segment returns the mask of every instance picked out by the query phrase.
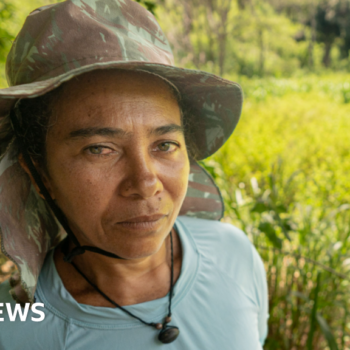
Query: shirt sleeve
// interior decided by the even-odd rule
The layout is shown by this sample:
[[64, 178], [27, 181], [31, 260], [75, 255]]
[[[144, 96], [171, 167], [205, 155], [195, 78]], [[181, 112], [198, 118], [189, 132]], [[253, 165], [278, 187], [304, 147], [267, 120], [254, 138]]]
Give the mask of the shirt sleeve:
[[265, 270], [264, 265], [260, 256], [252, 244], [253, 257], [254, 275], [254, 281], [256, 298], [259, 306], [258, 322], [259, 340], [262, 346], [264, 345], [267, 336], [268, 330], [268, 320], [269, 316], [268, 311], [268, 292], [266, 274]]

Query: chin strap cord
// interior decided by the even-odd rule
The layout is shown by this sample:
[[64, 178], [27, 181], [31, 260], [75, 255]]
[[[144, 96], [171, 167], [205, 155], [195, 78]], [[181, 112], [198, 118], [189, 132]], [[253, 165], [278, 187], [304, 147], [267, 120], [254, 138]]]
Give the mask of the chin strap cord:
[[11, 111], [10, 116], [10, 120], [21, 152], [24, 160], [26, 163], [31, 174], [50, 208], [66, 232], [69, 238], [75, 246], [70, 252], [66, 251], [64, 260], [71, 263], [73, 258], [78, 255], [85, 253], [85, 251], [89, 251], [110, 257], [125, 260], [117, 255], [99, 248], [91, 246], [81, 246], [78, 240], [72, 231], [64, 214], [52, 198], [44, 184], [36, 168], [33, 163], [26, 146], [20, 133], [21, 127], [19, 121], [21, 117], [18, 107], [20, 100], [19, 100]]

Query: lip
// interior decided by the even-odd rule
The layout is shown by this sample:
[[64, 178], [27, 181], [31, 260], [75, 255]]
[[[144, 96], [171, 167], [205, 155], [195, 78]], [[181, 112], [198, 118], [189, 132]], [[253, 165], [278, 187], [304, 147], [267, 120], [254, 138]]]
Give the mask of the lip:
[[150, 216], [144, 215], [146, 216], [140, 216], [126, 219], [126, 220], [119, 222], [115, 223], [119, 226], [130, 229], [155, 229], [167, 215], [165, 214], [155, 214]]

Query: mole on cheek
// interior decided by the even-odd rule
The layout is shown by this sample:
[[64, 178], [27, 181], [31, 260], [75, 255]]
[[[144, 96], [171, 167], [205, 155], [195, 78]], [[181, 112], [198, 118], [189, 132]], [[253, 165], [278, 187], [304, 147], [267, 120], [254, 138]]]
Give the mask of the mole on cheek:
[[160, 201], [162, 201], [162, 198], [160, 197], [157, 199]]

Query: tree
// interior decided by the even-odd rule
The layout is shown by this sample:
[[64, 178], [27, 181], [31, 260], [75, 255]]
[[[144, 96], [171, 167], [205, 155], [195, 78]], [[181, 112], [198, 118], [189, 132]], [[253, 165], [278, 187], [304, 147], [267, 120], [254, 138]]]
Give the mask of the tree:
[[6, 58], [7, 53], [12, 42], [13, 38], [12, 34], [8, 31], [6, 24], [8, 20], [12, 19], [14, 10], [14, 7], [8, 0], [4, 0], [0, 2], [0, 62], [4, 62]]
[[349, 56], [350, 42], [350, 0], [337, 0], [335, 1], [326, 1], [319, 6], [316, 18], [318, 35], [321, 41], [325, 42], [325, 51], [323, 59], [324, 65], [328, 67], [331, 63], [330, 54], [331, 47], [337, 38], [340, 38], [340, 49], [342, 58], [346, 58]]
[[[324, 45], [324, 50], [322, 62], [325, 67], [330, 67], [331, 63], [331, 49], [338, 40], [342, 58], [349, 57], [350, 41], [350, 0], [268, 0], [279, 13], [283, 12], [293, 20], [303, 24], [310, 29], [309, 42], [309, 66], [313, 66], [313, 48], [316, 41]], [[305, 34], [303, 39], [306, 39]], [[296, 40], [300, 40], [301, 36], [300, 37]]]
[[182, 34], [177, 33], [177, 39], [172, 41], [176, 53], [182, 60], [185, 65], [187, 61], [192, 61], [196, 68], [199, 68], [200, 64], [204, 62], [212, 62], [213, 70], [222, 75], [225, 71], [225, 60], [226, 56], [227, 40], [229, 29], [229, 15], [231, 10], [235, 3], [230, 0], [165, 0], [164, 5], [165, 11], [174, 13], [174, 15], [181, 19], [182, 25]]

